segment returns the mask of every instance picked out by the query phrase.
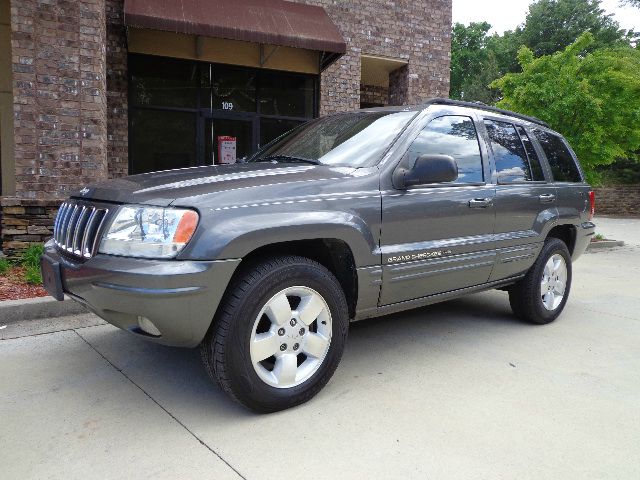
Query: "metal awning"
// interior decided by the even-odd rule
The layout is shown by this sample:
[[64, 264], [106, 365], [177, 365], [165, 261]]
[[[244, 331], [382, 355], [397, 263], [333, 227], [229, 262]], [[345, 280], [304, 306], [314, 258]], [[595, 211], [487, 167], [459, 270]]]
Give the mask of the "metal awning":
[[296, 3], [282, 0], [124, 0], [124, 23], [130, 27], [145, 28], [199, 36], [212, 37], [313, 50], [321, 52], [321, 68], [323, 69], [346, 52], [346, 43], [336, 26], [322, 7]]

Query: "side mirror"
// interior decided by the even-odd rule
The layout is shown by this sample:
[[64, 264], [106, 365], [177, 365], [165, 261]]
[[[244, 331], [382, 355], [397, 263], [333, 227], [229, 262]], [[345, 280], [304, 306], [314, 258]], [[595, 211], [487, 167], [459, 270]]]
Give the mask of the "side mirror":
[[414, 166], [410, 169], [401, 168], [397, 169], [394, 175], [394, 184], [399, 188], [404, 189], [411, 186], [429, 184], [454, 182], [458, 177], [458, 167], [453, 157], [446, 155], [422, 155], [417, 158]]

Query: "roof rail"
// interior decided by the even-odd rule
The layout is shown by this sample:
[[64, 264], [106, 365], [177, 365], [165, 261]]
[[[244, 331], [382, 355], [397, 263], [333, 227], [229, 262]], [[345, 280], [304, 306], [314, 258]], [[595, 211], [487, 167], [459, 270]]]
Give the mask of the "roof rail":
[[514, 117], [544, 126], [545, 127], [550, 128], [547, 123], [535, 117], [529, 116], [495, 107], [489, 106], [481, 102], [470, 102], [455, 100], [444, 98], [433, 98], [426, 101], [423, 105], [449, 105], [458, 106], [477, 109]]

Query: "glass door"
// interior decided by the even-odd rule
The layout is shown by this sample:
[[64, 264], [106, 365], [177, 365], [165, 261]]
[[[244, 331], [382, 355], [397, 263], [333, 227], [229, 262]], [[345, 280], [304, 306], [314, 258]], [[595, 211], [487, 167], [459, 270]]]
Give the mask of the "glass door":
[[215, 113], [204, 116], [204, 164], [209, 165], [232, 164], [252, 154], [257, 148], [257, 137], [256, 133], [257, 123], [255, 119], [249, 116]]

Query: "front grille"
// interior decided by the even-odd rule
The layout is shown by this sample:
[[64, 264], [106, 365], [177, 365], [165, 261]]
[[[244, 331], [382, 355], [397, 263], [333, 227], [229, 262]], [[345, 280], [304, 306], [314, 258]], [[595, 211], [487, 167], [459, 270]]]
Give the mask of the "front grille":
[[87, 259], [92, 257], [95, 253], [98, 241], [98, 236], [105, 219], [107, 218], [108, 209], [85, 204], [81, 204], [73, 201], [69, 201], [62, 204], [59, 210], [54, 223], [54, 241], [59, 250], [74, 256]]

